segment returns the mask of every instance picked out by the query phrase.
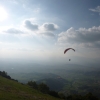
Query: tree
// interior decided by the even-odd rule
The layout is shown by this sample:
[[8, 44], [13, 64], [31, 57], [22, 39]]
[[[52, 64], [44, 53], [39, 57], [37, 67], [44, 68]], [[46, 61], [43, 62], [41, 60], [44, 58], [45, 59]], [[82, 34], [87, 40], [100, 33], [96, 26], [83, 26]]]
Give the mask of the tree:
[[0, 71], [0, 75], [3, 77], [10, 79], [12, 78], [8, 75], [7, 76], [7, 72], [3, 71], [4, 72]]
[[58, 93], [58, 94], [61, 99], [65, 99], [67, 97], [62, 93]]
[[71, 95], [67, 97], [67, 100], [84, 100], [86, 99], [82, 99], [84, 98], [80, 95]]
[[38, 89], [38, 86], [35, 81], [33, 81], [35, 82], [29, 81], [27, 84], [33, 88], [36, 89]]
[[38, 88], [41, 92], [46, 93], [48, 94], [49, 92], [49, 88], [46, 84], [42, 83], [38, 85]]
[[55, 97], [61, 97], [57, 94], [59, 93], [55, 91], [49, 91], [49, 95], [51, 95]]
[[91, 93], [89, 92], [90, 93], [86, 94], [85, 99], [88, 100], [98, 100], [98, 98]]

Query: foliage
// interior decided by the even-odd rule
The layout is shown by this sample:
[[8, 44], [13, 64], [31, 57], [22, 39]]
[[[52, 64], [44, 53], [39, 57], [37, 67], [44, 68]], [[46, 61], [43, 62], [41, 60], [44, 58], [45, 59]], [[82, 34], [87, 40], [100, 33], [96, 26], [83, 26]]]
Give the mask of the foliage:
[[[51, 95], [58, 98], [70, 100], [100, 100], [98, 98], [91, 93], [88, 93], [85, 95], [84, 96], [76, 94], [70, 95], [66, 97], [63, 93], [59, 93], [55, 91], [51, 90], [49, 90], [49, 88], [46, 84], [42, 83], [38, 84], [35, 82], [29, 81], [27, 84], [33, 88], [38, 90], [42, 92], [43, 93]], [[36, 88], [37, 87], [39, 88]]]
[[67, 85], [68, 83], [68, 81], [60, 77], [55, 76], [57, 77], [53, 78], [45, 78], [38, 81], [36, 82], [38, 83], [42, 83], [42, 82], [48, 85], [50, 89], [51, 90], [58, 91], [62, 90], [62, 89], [66, 82]]
[[58, 98], [60, 97], [58, 93], [59, 92], [53, 91], [49, 91], [49, 94], [55, 97], [59, 97]]
[[100, 100], [98, 98], [91, 93], [89, 93], [83, 96], [81, 95], [71, 95], [67, 96], [67, 100]]
[[18, 82], [18, 80], [13, 79], [7, 74], [8, 73], [4, 71], [0, 71], [0, 76], [4, 77], [8, 79], [13, 80]]
[[42, 92], [43, 93], [51, 95], [55, 97], [60, 97], [58, 93], [59, 92], [54, 91], [50, 91], [48, 86], [44, 83], [37, 84], [34, 80], [34, 82], [30, 81], [27, 83], [27, 84], [33, 88], [38, 90]]
[[33, 81], [35, 82], [29, 81], [27, 84], [33, 88], [36, 89], [38, 89], [38, 86], [35, 81]]
[[98, 98], [91, 93], [89, 93], [85, 95], [85, 100], [100, 100]]
[[63, 93], [58, 93], [59, 97], [63, 99], [67, 98], [66, 97]]
[[34, 89], [29, 87], [29, 86], [24, 84], [23, 86], [21, 83], [8, 79], [1, 76], [0, 77], [0, 100], [61, 100], [59, 99], [54, 97], [46, 94], [44, 94]]
[[[70, 95], [66, 97], [63, 93], [58, 93], [58, 92], [50, 90], [49, 87], [44, 83], [37, 84], [35, 81], [32, 82], [32, 81], [30, 81], [27, 83], [30, 87], [32, 87], [33, 89], [37, 90], [43, 93], [42, 93], [51, 95], [51, 96], [57, 97], [57, 98], [67, 99], [67, 100], [100, 100], [95, 96], [92, 93], [89, 92], [89, 93], [86, 94], [86, 95], [83, 96], [82, 95], [78, 95], [78, 94]], [[19, 86], [19, 90], [16, 91], [16, 89], [15, 90], [13, 90], [14, 88], [16, 88], [16, 86], [13, 87], [13, 89], [10, 87], [13, 86], [15, 84], [12, 82], [12, 80], [17, 81], [17, 80], [13, 79], [9, 75], [7, 75], [7, 72], [4, 71], [0, 71], [0, 76], [4, 77], [8, 79], [11, 81], [11, 83], [9, 81], [10, 85], [8, 84], [7, 85], [4, 85], [5, 83], [1, 81], [2, 79], [0, 80], [0, 85], [1, 87], [0, 88], [2, 90], [2, 92], [0, 91], [0, 93], [3, 93], [5, 90], [6, 92], [12, 92], [13, 93], [14, 91], [16, 91], [16, 93], [19, 91], [20, 91], [21, 88], [21, 86]], [[84, 87], [79, 87], [81, 88], [84, 89], [84, 88], [89, 88], [88, 87], [84, 85]], [[5, 99], [5, 97], [3, 97], [3, 98], [1, 97], [0, 98]], [[8, 93], [9, 96], [12, 95]], [[5, 82], [8, 83], [8, 80]], [[17, 83], [21, 85], [23, 84]], [[20, 99], [16, 97], [16, 99]], [[25, 92], [24, 90], [23, 92]], [[25, 87], [25, 84], [24, 84]], [[26, 93], [25, 94], [26, 95]], [[23, 98], [24, 99], [24, 97]], [[1, 77], [0, 78], [1, 78]], [[15, 83], [16, 84], [16, 83]], [[20, 92], [21, 93], [21, 92]], [[74, 92], [73, 93], [74, 93]], [[76, 93], [76, 92], [75, 92]], [[3, 94], [2, 94], [3, 95]], [[27, 95], [28, 96], [28, 95]], [[35, 97], [36, 98], [36, 97]], [[35, 100], [35, 99], [34, 99]], [[37, 100], [37, 99], [36, 99]], [[52, 99], [51, 100], [52, 100]]]
[[44, 93], [48, 94], [49, 92], [49, 88], [46, 84], [42, 83], [38, 84], [34, 81], [35, 82], [29, 81], [27, 84], [33, 88], [38, 90], [42, 92], [43, 93]]
[[8, 74], [7, 76], [7, 72], [3, 71], [4, 72], [0, 71], [0, 75], [6, 78], [11, 79], [11, 78]]
[[49, 93], [49, 88], [46, 84], [42, 83], [38, 85], [38, 89], [43, 93]]

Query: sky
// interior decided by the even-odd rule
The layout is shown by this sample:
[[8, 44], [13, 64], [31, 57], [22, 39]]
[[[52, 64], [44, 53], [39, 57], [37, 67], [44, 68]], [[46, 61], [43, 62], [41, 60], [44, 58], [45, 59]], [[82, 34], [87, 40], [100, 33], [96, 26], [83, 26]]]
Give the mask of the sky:
[[[53, 63], [69, 63], [86, 64], [99, 63], [100, 55], [100, 0], [0, 0], [0, 60], [2, 61], [6, 59], [7, 60], [8, 59], [12, 61], [14, 60], [34, 62], [48, 62], [52, 64]], [[74, 52], [70, 49], [65, 55], [63, 51], [67, 48], [74, 48], [76, 52]], [[69, 59], [71, 59], [70, 63]]]

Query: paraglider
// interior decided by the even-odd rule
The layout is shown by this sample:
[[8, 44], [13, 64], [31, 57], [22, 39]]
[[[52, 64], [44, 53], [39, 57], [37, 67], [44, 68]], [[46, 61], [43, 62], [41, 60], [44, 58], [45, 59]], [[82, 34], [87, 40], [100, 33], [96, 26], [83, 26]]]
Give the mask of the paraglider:
[[74, 51], [76, 50], [72, 48], [67, 48], [66, 50], [65, 48], [64, 55], [68, 50], [72, 49]]
[[[72, 49], [75, 53], [75, 49], [71, 48], [68, 48], [64, 50], [64, 55], [68, 50]], [[71, 59], [68, 60], [71, 61]]]

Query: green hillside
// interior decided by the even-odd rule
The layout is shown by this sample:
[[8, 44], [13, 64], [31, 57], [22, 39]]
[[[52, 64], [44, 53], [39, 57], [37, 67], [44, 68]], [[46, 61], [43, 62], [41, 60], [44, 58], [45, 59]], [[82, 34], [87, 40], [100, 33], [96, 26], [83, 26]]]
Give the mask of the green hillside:
[[18, 82], [4, 78], [5, 77], [0, 76], [0, 100], [61, 100], [58, 98], [56, 98], [46, 94], [44, 94], [38, 91], [33, 89], [26, 85], [24, 85]]

